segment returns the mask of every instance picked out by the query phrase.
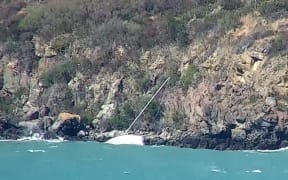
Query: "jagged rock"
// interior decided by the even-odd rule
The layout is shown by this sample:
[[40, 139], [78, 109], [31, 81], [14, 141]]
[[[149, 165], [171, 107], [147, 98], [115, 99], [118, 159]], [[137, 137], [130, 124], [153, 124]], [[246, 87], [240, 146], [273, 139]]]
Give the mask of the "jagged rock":
[[81, 117], [79, 115], [75, 114], [72, 114], [63, 112], [59, 114], [57, 118], [57, 121], [64, 121], [74, 119], [78, 120], [80, 122], [81, 121]]
[[47, 92], [45, 92], [49, 94], [47, 102], [45, 106], [49, 108], [50, 110], [51, 115], [54, 116], [58, 114], [62, 111], [71, 108], [73, 104], [71, 103], [73, 102], [72, 95], [70, 90], [66, 84], [54, 84]]
[[19, 122], [19, 124], [18, 125], [27, 129], [29, 133], [30, 131], [31, 133], [29, 134], [35, 133], [39, 133], [43, 131], [44, 130], [43, 126], [44, 126], [43, 122], [39, 120], [34, 120], [30, 121], [23, 121]]
[[0, 139], [17, 139], [21, 137], [24, 133], [22, 128], [21, 128], [16, 124], [18, 120], [14, 119], [17, 118], [12, 116], [6, 115], [0, 115]]
[[85, 131], [81, 130], [77, 133], [77, 137], [81, 137], [80, 138], [85, 136], [86, 135]]
[[236, 140], [241, 141], [245, 140], [246, 136], [246, 132], [245, 129], [237, 128], [231, 130], [231, 135], [232, 139]]
[[30, 120], [34, 120], [39, 118], [40, 113], [39, 112], [39, 108], [33, 108], [31, 109], [27, 112], [26, 113], [23, 118], [24, 118], [24, 119], [29, 121]]
[[277, 104], [276, 98], [272, 97], [267, 97], [265, 101], [266, 105], [270, 106], [271, 107], [275, 107]]
[[4, 56], [0, 61], [1, 62], [5, 62], [7, 63], [4, 69], [3, 76], [3, 88], [12, 93], [14, 93], [18, 90], [20, 89], [20, 82], [21, 78], [19, 62], [18, 59], [7, 57], [9, 56]]
[[112, 117], [114, 113], [116, 108], [115, 105], [116, 104], [105, 104], [107, 105], [102, 105], [101, 108], [102, 110], [98, 113], [96, 117], [99, 118], [104, 119], [108, 119]]
[[39, 119], [28, 121], [21, 121], [17, 124], [21, 127], [25, 128], [28, 132], [29, 134], [38, 133], [42, 133], [48, 130], [48, 128], [52, 126], [53, 122], [53, 117], [49, 117], [47, 116]]
[[53, 124], [50, 129], [50, 131], [55, 132], [59, 135], [62, 136], [72, 136], [70, 137], [77, 136], [77, 135], [79, 131], [85, 129], [85, 128], [80, 119], [80, 116], [78, 115], [67, 113], [60, 113], [57, 119]]
[[40, 113], [40, 117], [49, 116], [50, 111], [49, 107], [45, 106], [42, 106], [39, 111]]
[[208, 134], [209, 134], [210, 130], [209, 132], [209, 128], [206, 122], [205, 121], [201, 121], [200, 125], [200, 129], [201, 133], [205, 135]]
[[52, 46], [48, 44], [43, 41], [40, 37], [36, 36], [34, 36], [32, 41], [34, 44], [35, 48], [35, 52], [36, 56], [41, 57], [52, 57], [58, 54], [57, 53], [57, 52], [50, 47]]

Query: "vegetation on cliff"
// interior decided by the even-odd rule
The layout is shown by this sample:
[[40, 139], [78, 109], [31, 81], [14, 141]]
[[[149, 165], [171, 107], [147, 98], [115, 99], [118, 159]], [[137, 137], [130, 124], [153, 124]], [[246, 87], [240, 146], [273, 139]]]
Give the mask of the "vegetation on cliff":
[[282, 130], [286, 128], [288, 104], [287, 100], [288, 74], [287, 70], [288, 0], [179, 0], [46, 0], [42, 1], [34, 0], [25, 1], [19, 0], [14, 1], [2, 0], [0, 4], [0, 113], [14, 113], [21, 116], [27, 112], [22, 109], [45, 106], [51, 110], [50, 115], [54, 116], [63, 111], [78, 113], [89, 123], [107, 129], [125, 129], [166, 76], [171, 78], [165, 92], [159, 96], [145, 114], [139, 127], [148, 130], [156, 130], [168, 126], [178, 129], [192, 130], [195, 134], [217, 136], [222, 133], [232, 138], [259, 138], [254, 129], [265, 132], [267, 137], [272, 137], [271, 126]]

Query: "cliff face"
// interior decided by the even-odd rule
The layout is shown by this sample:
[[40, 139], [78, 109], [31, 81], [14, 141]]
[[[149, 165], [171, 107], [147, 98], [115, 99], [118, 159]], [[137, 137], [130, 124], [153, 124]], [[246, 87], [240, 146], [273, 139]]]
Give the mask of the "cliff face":
[[12, 133], [20, 134], [21, 126], [32, 132], [50, 131], [53, 123], [59, 123], [56, 118], [61, 111], [79, 114], [85, 126], [71, 123], [64, 126], [77, 126], [81, 137], [90, 134], [90, 138], [96, 138], [98, 133], [116, 129], [125, 129], [166, 77], [171, 77], [169, 84], [151, 105], [135, 128], [144, 132], [157, 132], [148, 138], [149, 143], [179, 145], [185, 146], [223, 149], [228, 148], [234, 149], [277, 148], [287, 145], [288, 99], [288, 62], [287, 58], [288, 26], [287, 1], [264, 1], [257, 4], [247, 1], [185, 1], [175, 4], [171, 1], [137, 1], [133, 2], [123, 1], [62, 1], [27, 2], [17, 1], [8, 3], [4, 1], [0, 7], [0, 85], [1, 89], [0, 100], [0, 135], [8, 137], [7, 132], [13, 127]]

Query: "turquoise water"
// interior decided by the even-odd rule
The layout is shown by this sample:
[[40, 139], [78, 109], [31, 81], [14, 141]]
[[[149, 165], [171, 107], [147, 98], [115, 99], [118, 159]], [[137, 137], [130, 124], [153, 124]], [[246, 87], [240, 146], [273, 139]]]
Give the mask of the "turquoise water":
[[288, 179], [288, 151], [277, 152], [273, 153], [266, 153], [233, 151], [219, 151], [203, 150], [183, 149], [171, 147], [162, 147], [116, 146], [91, 142], [68, 142], [60, 143], [38, 142], [0, 142], [0, 179], [4, 180], [99, 180], [187, 180], [199, 180], [203, 179], [216, 180], [255, 180]]

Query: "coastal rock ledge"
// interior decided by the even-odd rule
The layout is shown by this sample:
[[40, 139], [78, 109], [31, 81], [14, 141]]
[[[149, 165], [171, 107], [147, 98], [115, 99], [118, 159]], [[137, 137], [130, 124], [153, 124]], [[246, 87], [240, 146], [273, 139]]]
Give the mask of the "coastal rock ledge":
[[[266, 138], [264, 139], [260, 137], [268, 134], [258, 134], [258, 137], [255, 136], [255, 139], [250, 140], [246, 139], [234, 139], [230, 137], [225, 137], [197, 136], [192, 132], [180, 132], [180, 131], [172, 133], [168, 133], [164, 130], [160, 132], [151, 132], [137, 131], [129, 133], [135, 135], [140, 135], [144, 137], [144, 145], [170, 146], [174, 146], [182, 148], [204, 149], [225, 150], [271, 150], [283, 148], [288, 146], [288, 139], [283, 140], [275, 138]], [[85, 140], [104, 142], [112, 138], [117, 136], [124, 135], [124, 131], [118, 131], [114, 130], [114, 131], [102, 133], [90, 132], [90, 136]]]

